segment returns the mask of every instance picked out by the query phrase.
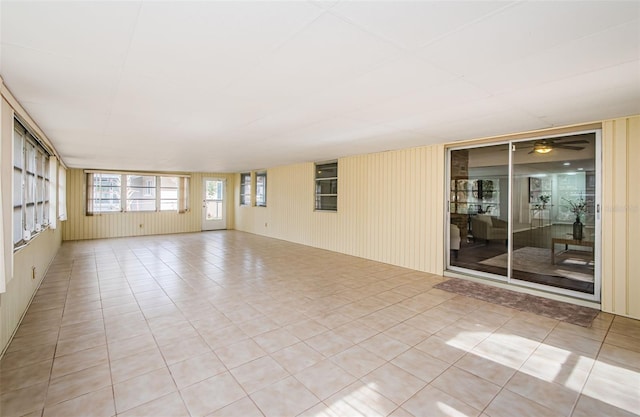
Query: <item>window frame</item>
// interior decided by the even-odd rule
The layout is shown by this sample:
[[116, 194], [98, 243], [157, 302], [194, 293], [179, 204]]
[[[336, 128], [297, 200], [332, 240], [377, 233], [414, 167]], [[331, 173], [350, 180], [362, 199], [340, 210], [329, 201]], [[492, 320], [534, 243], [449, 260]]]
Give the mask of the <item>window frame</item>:
[[50, 189], [57, 182], [51, 180], [50, 165], [53, 154], [33, 132], [22, 121], [15, 117], [13, 121], [12, 140], [12, 180], [13, 184], [12, 197], [12, 240], [15, 251], [25, 246], [34, 238], [51, 226], [51, 194], [58, 191]]
[[[256, 207], [267, 207], [267, 171], [260, 171], [255, 174], [256, 193], [255, 193]], [[260, 179], [262, 179], [262, 184], [260, 184]]]
[[[329, 212], [338, 212], [339, 171], [338, 160], [334, 161], [324, 162], [314, 164], [314, 184], [315, 188], [314, 197], [314, 211]], [[323, 169], [335, 169], [335, 176], [329, 177], [325, 177], [321, 176]], [[329, 183], [329, 186], [332, 192], [335, 185], [335, 192], [330, 193], [322, 192], [322, 183]], [[331, 204], [323, 204], [323, 200], [328, 199], [332, 199], [335, 198], [335, 206]]]
[[252, 192], [251, 185], [252, 184], [251, 177], [251, 173], [249, 172], [247, 173], [241, 173], [240, 176], [239, 204], [241, 206], [251, 206], [251, 196]]
[[[118, 213], [147, 213], [174, 212], [182, 214], [190, 211], [189, 198], [190, 176], [186, 175], [167, 173], [137, 172], [126, 172], [85, 170], [85, 189], [86, 193], [85, 204], [85, 216], [91, 216], [106, 215]], [[108, 175], [121, 178], [119, 184], [112, 187], [120, 190], [118, 199], [114, 198], [108, 199], [113, 201], [118, 200], [118, 210], [97, 210], [94, 202], [99, 199], [94, 198], [96, 188], [95, 183], [95, 177], [103, 175]], [[154, 206], [152, 210], [142, 210], [132, 209], [130, 203], [136, 201], [153, 202]], [[176, 187], [162, 186], [162, 178], [176, 178]], [[163, 190], [176, 190], [176, 198], [162, 198]], [[131, 185], [128, 181], [133, 176], [142, 177], [143, 185]], [[175, 209], [163, 209], [162, 201], [175, 201]], [[132, 198], [129, 193], [139, 189], [142, 197], [153, 197], [151, 198]], [[149, 188], [149, 177], [153, 177], [153, 186]], [[149, 189], [154, 190], [149, 193]]]

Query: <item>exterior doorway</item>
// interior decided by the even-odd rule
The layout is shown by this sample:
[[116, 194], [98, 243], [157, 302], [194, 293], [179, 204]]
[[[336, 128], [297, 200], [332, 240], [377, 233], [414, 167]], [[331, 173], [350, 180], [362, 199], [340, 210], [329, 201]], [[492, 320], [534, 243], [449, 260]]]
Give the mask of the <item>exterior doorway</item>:
[[202, 231], [226, 229], [226, 204], [225, 200], [226, 196], [226, 180], [218, 178], [203, 178], [203, 204]]

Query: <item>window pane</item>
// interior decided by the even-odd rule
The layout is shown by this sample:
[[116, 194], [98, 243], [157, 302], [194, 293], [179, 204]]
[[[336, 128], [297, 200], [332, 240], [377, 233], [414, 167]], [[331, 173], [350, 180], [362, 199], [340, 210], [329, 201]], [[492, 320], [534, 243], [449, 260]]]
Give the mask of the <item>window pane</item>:
[[14, 169], [13, 184], [14, 182], [13, 189], [13, 206], [21, 206], [23, 202], [23, 194], [22, 175], [22, 171], [18, 170], [19, 169]]
[[147, 200], [138, 199], [134, 200], [127, 200], [127, 206], [126, 211], [156, 211], [156, 203], [155, 199], [153, 200]]
[[256, 206], [266, 206], [266, 173], [256, 174]]
[[23, 215], [22, 208], [14, 208], [13, 213], [13, 240], [14, 244], [20, 242], [23, 236]]
[[177, 211], [178, 209], [177, 199], [175, 200], [163, 200], [165, 199], [161, 200], [161, 210], [164, 211]]
[[316, 209], [319, 210], [331, 210], [333, 211], [337, 210], [337, 196], [317, 196], [316, 199]]
[[316, 183], [316, 193], [319, 194], [337, 194], [337, 179], [332, 179], [334, 180], [318, 180]]
[[95, 173], [97, 174], [93, 174], [93, 186], [92, 195], [93, 213], [108, 212], [116, 212], [121, 211], [121, 205], [120, 201], [121, 195], [121, 175], [117, 174]]
[[14, 141], [14, 150], [13, 148], [14, 154], [13, 159], [15, 167], [21, 168], [23, 167], [24, 159], [23, 137], [17, 132], [15, 132]]
[[241, 174], [240, 197], [240, 205], [251, 205], [251, 176], [248, 172], [243, 174]]
[[161, 177], [161, 187], [165, 188], [166, 187], [177, 188], [178, 186], [178, 177]]
[[331, 163], [329, 164], [317, 165], [316, 168], [316, 178], [334, 178], [338, 176], [337, 173], [338, 168], [337, 163]]

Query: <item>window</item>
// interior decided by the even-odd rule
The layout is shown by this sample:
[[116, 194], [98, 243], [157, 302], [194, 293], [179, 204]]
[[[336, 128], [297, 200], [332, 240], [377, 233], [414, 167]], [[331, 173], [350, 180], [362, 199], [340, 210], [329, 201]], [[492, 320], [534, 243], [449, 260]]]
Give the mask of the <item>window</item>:
[[126, 175], [127, 194], [126, 195], [126, 211], [156, 211], [156, 176], [138, 175]]
[[251, 173], [241, 173], [240, 176], [240, 205], [251, 205]]
[[256, 173], [256, 206], [262, 207], [266, 207], [266, 202], [267, 172]]
[[338, 176], [338, 162], [331, 162], [333, 163], [315, 164], [315, 210], [332, 211], [337, 211]]
[[23, 244], [49, 225], [51, 185], [49, 164], [50, 154], [41, 144], [39, 140], [24, 127], [19, 121], [15, 119], [14, 123], [13, 172], [13, 239], [14, 245], [19, 246]]
[[160, 177], [160, 211], [178, 211], [178, 201], [179, 181], [178, 177]]
[[87, 197], [87, 213], [91, 214], [95, 213], [118, 212], [122, 211], [122, 202], [121, 198], [122, 188], [122, 175], [118, 174], [100, 173], [89, 174], [87, 183], [88, 188]]
[[189, 178], [185, 176], [169, 176], [146, 173], [115, 173], [87, 171], [87, 215], [118, 212], [161, 211], [175, 211], [182, 213], [188, 211], [189, 191]]

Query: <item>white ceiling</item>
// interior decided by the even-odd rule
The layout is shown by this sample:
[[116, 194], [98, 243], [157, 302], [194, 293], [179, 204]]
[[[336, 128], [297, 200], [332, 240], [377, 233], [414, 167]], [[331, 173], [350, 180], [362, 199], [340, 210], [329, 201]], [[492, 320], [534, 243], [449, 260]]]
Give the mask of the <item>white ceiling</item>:
[[81, 168], [221, 172], [235, 172], [306, 161], [321, 161], [349, 155], [418, 146], [640, 114], [640, 2], [380, 1], [213, 2], [153, 1], [44, 1], [1, 1], [0, 74], [8, 88], [43, 129], [69, 166]]

